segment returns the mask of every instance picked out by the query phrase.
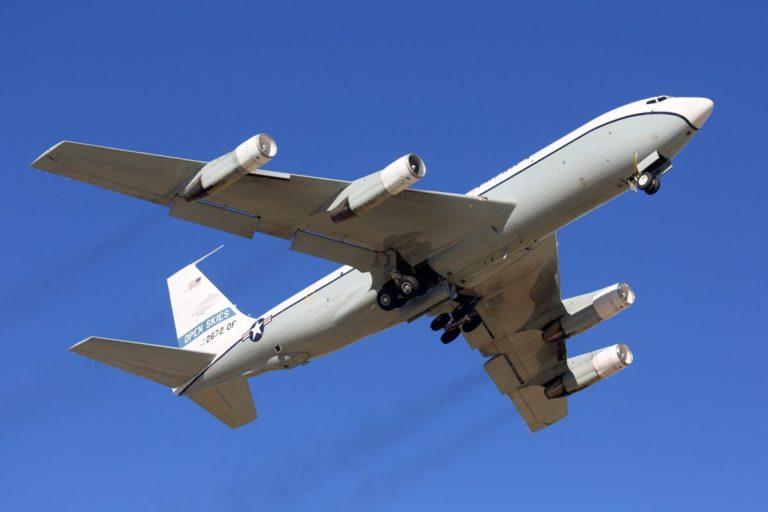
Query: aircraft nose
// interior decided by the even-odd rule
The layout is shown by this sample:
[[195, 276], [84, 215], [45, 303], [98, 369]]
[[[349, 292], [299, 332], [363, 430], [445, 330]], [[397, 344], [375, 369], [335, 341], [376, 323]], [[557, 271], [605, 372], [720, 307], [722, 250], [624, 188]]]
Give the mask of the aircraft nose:
[[702, 127], [712, 113], [714, 104], [713, 101], [707, 98], [685, 98], [685, 99], [682, 105], [682, 114], [698, 129]]

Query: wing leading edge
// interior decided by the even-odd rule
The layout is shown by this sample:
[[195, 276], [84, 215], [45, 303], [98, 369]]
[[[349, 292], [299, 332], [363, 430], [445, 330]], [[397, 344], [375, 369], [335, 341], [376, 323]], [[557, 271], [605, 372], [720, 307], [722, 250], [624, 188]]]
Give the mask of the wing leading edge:
[[[434, 253], [481, 229], [500, 230], [514, 208], [512, 203], [487, 200], [487, 198], [417, 190], [405, 190], [364, 215], [339, 223], [332, 222], [326, 208], [350, 183], [346, 181], [259, 170], [250, 173], [227, 188], [200, 201], [188, 202], [178, 196], [188, 182], [206, 162], [122, 150], [71, 142], [61, 142], [39, 157], [31, 167], [64, 176], [170, 207], [169, 215], [241, 236], [250, 237], [256, 232], [293, 240], [292, 249], [359, 268], [375, 258], [366, 252], [380, 254], [393, 250], [411, 264], [419, 263]], [[294, 238], [301, 233], [300, 241]]]

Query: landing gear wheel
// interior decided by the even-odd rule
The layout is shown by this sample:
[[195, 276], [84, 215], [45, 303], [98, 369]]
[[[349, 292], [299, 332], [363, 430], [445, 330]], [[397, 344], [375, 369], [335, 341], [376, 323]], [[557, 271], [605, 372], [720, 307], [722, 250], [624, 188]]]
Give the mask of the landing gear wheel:
[[461, 330], [466, 333], [470, 333], [471, 332], [481, 325], [482, 321], [481, 317], [478, 315], [474, 315], [461, 326]]
[[461, 331], [458, 327], [454, 327], [448, 330], [447, 330], [442, 334], [440, 339], [443, 344], [447, 344], [455, 340], [459, 335]]
[[429, 327], [434, 331], [438, 331], [443, 329], [451, 320], [450, 314], [446, 313], [442, 313], [433, 319]]
[[413, 295], [418, 291], [419, 287], [419, 281], [413, 276], [403, 276], [400, 282], [399, 287], [403, 295], [409, 297]]
[[472, 312], [473, 308], [472, 304], [465, 303], [458, 306], [451, 312], [451, 317], [455, 320], [460, 320], [465, 316]]
[[660, 180], [657, 176], [656, 178], [654, 178], [650, 187], [644, 190], [647, 195], [652, 195], [656, 193], [660, 188]]
[[389, 311], [395, 308], [397, 300], [395, 296], [389, 288], [390, 287], [385, 287], [378, 291], [377, 296], [377, 303], [380, 308], [385, 311]]
[[650, 172], [643, 172], [636, 178], [637, 187], [641, 190], [647, 191], [652, 185], [655, 178]]

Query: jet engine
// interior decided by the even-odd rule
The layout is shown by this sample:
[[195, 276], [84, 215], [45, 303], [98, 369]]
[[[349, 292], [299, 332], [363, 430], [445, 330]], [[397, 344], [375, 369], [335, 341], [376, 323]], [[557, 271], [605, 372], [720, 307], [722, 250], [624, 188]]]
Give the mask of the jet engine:
[[277, 146], [274, 140], [269, 135], [262, 133], [250, 138], [238, 146], [232, 151], [206, 164], [185, 187], [183, 197], [188, 201], [194, 201], [227, 187], [245, 175], [259, 168], [271, 160], [277, 154]]
[[622, 370], [633, 363], [633, 354], [626, 344], [618, 344], [595, 351], [567, 359], [568, 372], [558, 377], [545, 386], [545, 393], [548, 398], [555, 398], [569, 395], [581, 390]]
[[331, 219], [335, 223], [343, 221], [372, 209], [419, 181], [426, 174], [426, 167], [422, 159], [417, 154], [408, 154], [393, 162], [382, 170], [354, 181], [340, 193], [328, 209]]
[[561, 341], [577, 334], [581, 333], [610, 318], [634, 304], [635, 295], [631, 288], [625, 283], [619, 283], [591, 293], [568, 299], [564, 303], [568, 313], [547, 325], [543, 330], [543, 340], [551, 342]]

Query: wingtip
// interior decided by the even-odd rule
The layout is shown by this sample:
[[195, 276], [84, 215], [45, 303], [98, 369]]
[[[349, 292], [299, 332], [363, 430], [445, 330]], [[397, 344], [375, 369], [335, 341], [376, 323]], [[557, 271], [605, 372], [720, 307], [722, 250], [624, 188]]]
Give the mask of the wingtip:
[[81, 353], [81, 349], [80, 351], [81, 346], [93, 339], [93, 337], [88, 337], [86, 338], [81, 340], [69, 347], [67, 350], [74, 353]]
[[52, 153], [61, 146], [70, 142], [71, 141], [62, 140], [49, 148], [38, 156], [30, 165], [30, 169], [31, 168], [42, 170], [46, 170], [46, 168], [43, 164], [50, 162], [55, 162], [56, 160], [51, 157]]

